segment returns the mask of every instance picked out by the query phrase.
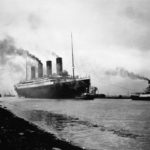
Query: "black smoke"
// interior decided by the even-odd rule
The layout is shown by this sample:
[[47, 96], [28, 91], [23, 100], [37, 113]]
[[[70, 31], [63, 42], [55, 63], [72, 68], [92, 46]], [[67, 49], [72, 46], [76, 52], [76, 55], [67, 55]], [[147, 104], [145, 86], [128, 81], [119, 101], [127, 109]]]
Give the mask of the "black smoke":
[[6, 38], [0, 41], [0, 62], [1, 64], [5, 64], [9, 58], [9, 56], [14, 56], [18, 55], [21, 56], [26, 57], [26, 56], [31, 58], [35, 60], [40, 63], [42, 62], [37, 58], [37, 57], [32, 54], [29, 53], [29, 51], [23, 49], [19, 49], [15, 47], [15, 43], [13, 38], [8, 36]]
[[138, 79], [143, 80], [150, 81], [149, 78], [143, 76], [138, 74], [132, 73], [134, 72], [129, 72], [129, 71], [123, 68], [119, 67], [118, 67], [114, 70], [110, 70], [105, 72], [106, 75], [117, 76], [118, 75], [122, 77], [129, 77], [131, 79]]
[[0, 92], [1, 94], [5, 94], [9, 93], [13, 91], [14, 93], [14, 84], [15, 84], [21, 80], [24, 80], [25, 78], [26, 62], [26, 58], [29, 57], [34, 60], [38, 63], [41, 63], [41, 61], [35, 56], [28, 51], [20, 48], [18, 48], [15, 46], [15, 42], [13, 38], [9, 36], [8, 35], [5, 39], [1, 40], [0, 41], [0, 83], [1, 87], [0, 88]]

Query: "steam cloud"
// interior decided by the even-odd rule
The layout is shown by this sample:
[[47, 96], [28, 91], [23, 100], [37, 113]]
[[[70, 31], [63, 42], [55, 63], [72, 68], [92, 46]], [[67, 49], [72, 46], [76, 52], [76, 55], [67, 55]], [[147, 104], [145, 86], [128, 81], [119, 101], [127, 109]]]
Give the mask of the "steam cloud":
[[120, 75], [122, 77], [128, 77], [132, 79], [137, 79], [149, 81], [150, 79], [149, 79], [146, 77], [142, 76], [138, 74], [136, 74], [132, 72], [130, 72], [126, 70], [123, 68], [117, 67], [119, 68], [114, 69], [116, 70], [106, 71], [105, 73], [106, 75], [110, 75], [115, 76]]
[[41, 23], [42, 22], [40, 17], [38, 17], [40, 16], [35, 13], [31, 13], [30, 15], [29, 13], [28, 20], [29, 24], [31, 28], [31, 29], [36, 30], [40, 27]]
[[13, 38], [12, 38], [8, 36], [7, 35], [6, 39], [5, 39], [1, 41], [0, 42], [0, 62], [1, 64], [5, 64], [7, 61], [8, 60], [7, 57], [11, 55], [16, 56], [14, 55], [26, 56], [26, 55], [37, 61], [37, 62], [41, 63], [41, 61], [35, 56], [29, 53], [29, 51], [21, 49], [17, 49], [15, 46], [15, 42], [14, 42]]
[[15, 84], [21, 80], [23, 80], [25, 75], [25, 59], [27, 56], [36, 61], [39, 63], [41, 63], [41, 61], [35, 56], [29, 53], [29, 51], [21, 49], [16, 48], [15, 45], [14, 39], [11, 37], [7, 36], [6, 38], [0, 41], [0, 73], [1, 71], [0, 78], [0, 85], [1, 83], [0, 92], [1, 94], [5, 94], [11, 91], [11, 93], [14, 93], [14, 84]]
[[58, 55], [54, 52], [51, 53], [51, 54], [56, 57], [59, 57], [59, 55]]

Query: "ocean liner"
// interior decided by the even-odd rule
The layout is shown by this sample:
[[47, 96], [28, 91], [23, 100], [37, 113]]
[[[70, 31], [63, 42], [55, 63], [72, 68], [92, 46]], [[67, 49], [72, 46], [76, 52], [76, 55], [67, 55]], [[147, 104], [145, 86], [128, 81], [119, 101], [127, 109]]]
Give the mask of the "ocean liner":
[[[67, 73], [68, 72], [63, 71], [63, 66], [62, 59], [61, 57], [57, 57], [56, 60], [56, 71], [58, 71], [54, 74], [52, 74], [52, 61], [48, 61], [46, 62], [47, 74], [46, 76], [43, 76], [43, 64], [40, 62], [38, 62], [38, 69], [35, 68], [37, 67], [31, 66], [30, 68], [31, 74], [31, 78], [30, 80], [26, 80], [15, 85], [15, 89], [18, 95], [19, 96], [29, 98], [59, 98], [57, 99], [66, 98], [74, 98], [81, 95], [86, 92], [87, 93], [89, 92], [90, 84], [90, 79], [89, 77], [81, 78], [77, 76], [75, 76], [74, 71], [74, 67], [73, 48], [73, 43], [72, 46], [72, 68], [73, 74], [72, 76]], [[38, 74], [38, 77], [36, 77], [36, 74]], [[27, 73], [27, 68], [26, 70], [26, 75]]]

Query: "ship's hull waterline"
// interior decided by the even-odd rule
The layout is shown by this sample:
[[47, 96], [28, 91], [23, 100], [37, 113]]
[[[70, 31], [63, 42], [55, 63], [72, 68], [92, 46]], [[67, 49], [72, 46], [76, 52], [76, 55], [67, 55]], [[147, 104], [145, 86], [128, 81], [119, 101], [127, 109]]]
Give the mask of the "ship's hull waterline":
[[131, 96], [132, 101], [133, 100], [135, 100], [139, 101], [137, 100], [142, 101], [150, 101], [150, 96], [146, 96], [142, 97], [138, 96]]
[[88, 90], [89, 90], [90, 84], [90, 79], [79, 79], [77, 80], [72, 80], [68, 82], [60, 82], [52, 84], [48, 83], [50, 84], [32, 84], [24, 86], [16, 86], [15, 89], [18, 94], [18, 96], [22, 97], [31, 98], [47, 98], [51, 99], [56, 98], [60, 99], [65, 98], [75, 98], [75, 97], [80, 95]]

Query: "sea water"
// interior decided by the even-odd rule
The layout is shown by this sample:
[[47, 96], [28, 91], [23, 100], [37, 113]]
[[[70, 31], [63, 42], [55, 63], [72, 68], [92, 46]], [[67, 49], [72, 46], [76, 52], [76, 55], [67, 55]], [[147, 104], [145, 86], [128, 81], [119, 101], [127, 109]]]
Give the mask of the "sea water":
[[50, 99], [35, 99], [13, 98], [1, 98], [2, 103], [11, 110], [17, 115], [37, 125], [48, 132], [55, 134], [59, 138], [71, 142], [72, 144], [92, 150], [150, 150], [150, 101], [133, 101], [130, 99], [106, 99], [84, 100], [78, 100], [68, 99], [64, 100]]

